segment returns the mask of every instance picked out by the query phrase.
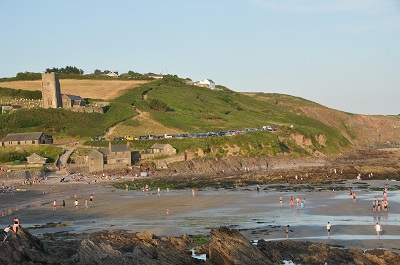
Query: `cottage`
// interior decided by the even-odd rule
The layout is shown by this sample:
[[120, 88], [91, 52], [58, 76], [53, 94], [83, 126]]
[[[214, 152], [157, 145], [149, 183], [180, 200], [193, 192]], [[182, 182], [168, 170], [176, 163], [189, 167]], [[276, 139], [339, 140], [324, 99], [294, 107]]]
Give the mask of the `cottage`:
[[87, 163], [89, 167], [89, 172], [96, 172], [104, 170], [104, 165], [124, 165], [131, 166], [131, 157], [132, 159], [129, 143], [128, 141], [127, 144], [121, 145], [113, 145], [110, 143], [108, 148], [104, 148], [94, 149], [87, 153], [85, 158]]
[[31, 155], [27, 157], [27, 160], [28, 164], [42, 164], [42, 165], [46, 163], [47, 159], [47, 158], [41, 156], [35, 153], [31, 154]]
[[104, 154], [99, 151], [95, 149], [92, 149], [86, 156], [87, 162], [89, 167], [89, 171], [92, 172], [98, 172], [103, 170], [104, 168]]
[[215, 84], [215, 82], [213, 80], [209, 79], [204, 79], [206, 80], [198, 81], [194, 84], [197, 86], [203, 87], [207, 87], [213, 90], [215, 90], [216, 89]]
[[152, 154], [167, 155], [175, 155], [176, 153], [176, 149], [174, 148], [169, 144], [154, 144], [151, 148], [151, 152]]
[[7, 136], [0, 140], [1, 144], [1, 146], [10, 146], [31, 145], [48, 144], [52, 143], [52, 138], [43, 134], [42, 132], [33, 132], [29, 133], [12, 133], [7, 135]]
[[144, 74], [144, 77], [155, 79], [162, 79], [163, 77], [163, 75], [151, 73], [146, 73], [148, 74]]

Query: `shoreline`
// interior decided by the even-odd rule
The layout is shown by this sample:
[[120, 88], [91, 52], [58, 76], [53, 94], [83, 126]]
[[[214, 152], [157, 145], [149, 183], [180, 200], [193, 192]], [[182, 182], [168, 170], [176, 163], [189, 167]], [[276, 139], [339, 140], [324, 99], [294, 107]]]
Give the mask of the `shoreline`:
[[[211, 188], [197, 191], [193, 197], [190, 190], [161, 190], [159, 197], [155, 186], [150, 192], [117, 190], [109, 186], [112, 181], [103, 181], [93, 184], [72, 182], [62, 183], [55, 177], [22, 191], [16, 191], [13, 196], [9, 194], [0, 194], [0, 210], [6, 205], [16, 210], [0, 218], [0, 224], [5, 226], [11, 222], [14, 215], [21, 219], [21, 225], [34, 235], [40, 237], [47, 233], [66, 233], [85, 234], [97, 231], [121, 229], [133, 232], [147, 231], [160, 236], [180, 236], [184, 234], [197, 234], [208, 235], [212, 228], [223, 226], [238, 229], [249, 241], [262, 240], [272, 241], [285, 239], [285, 225], [290, 225], [289, 240], [320, 242], [344, 248], [354, 248], [369, 249], [380, 248], [400, 252], [400, 236], [396, 234], [400, 217], [398, 211], [400, 204], [400, 190], [389, 191], [390, 212], [372, 212], [371, 200], [383, 193], [359, 188], [359, 181], [349, 181], [341, 185], [354, 188], [357, 193], [357, 204], [353, 203], [347, 190], [339, 191], [334, 194], [330, 191], [275, 191], [272, 185], [260, 185], [261, 190], [258, 194], [255, 186], [241, 187], [232, 190]], [[398, 181], [372, 180], [360, 181], [374, 187], [400, 185]], [[305, 208], [299, 208], [289, 206], [289, 196], [306, 198]], [[376, 234], [373, 228], [376, 221], [382, 224], [384, 230], [380, 240], [376, 239]], [[331, 239], [327, 239], [326, 226], [328, 220], [332, 225]], [[84, 201], [94, 194], [93, 204], [86, 210]], [[80, 202], [78, 210], [73, 205], [75, 194]], [[52, 211], [52, 203], [55, 198], [58, 204], [57, 211]], [[61, 209], [61, 199], [66, 200], [66, 210]], [[283, 206], [279, 206], [279, 196], [283, 196]]]

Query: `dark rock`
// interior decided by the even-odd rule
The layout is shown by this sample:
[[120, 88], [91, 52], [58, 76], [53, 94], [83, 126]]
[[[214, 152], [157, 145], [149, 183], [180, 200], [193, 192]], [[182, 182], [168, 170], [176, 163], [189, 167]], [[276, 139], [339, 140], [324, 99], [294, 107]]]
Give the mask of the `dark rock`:
[[79, 261], [78, 264], [145, 264], [153, 265], [166, 264], [176, 265], [193, 264], [200, 264], [205, 262], [191, 257], [191, 252], [186, 249], [190, 243], [188, 237], [172, 238], [158, 238], [150, 233], [140, 233], [132, 234], [125, 231], [117, 230], [119, 231], [93, 233], [89, 238], [83, 240], [78, 250]]
[[6, 264], [8, 265], [21, 264], [62, 264], [55, 259], [51, 257], [50, 253], [47, 252], [44, 247], [38, 239], [32, 236], [29, 232], [26, 231], [20, 226], [17, 233], [11, 233], [5, 242], [0, 242], [0, 265]]
[[398, 264], [400, 258], [400, 254], [394, 253], [390, 251], [380, 250], [373, 250], [364, 252], [360, 249], [342, 249], [331, 247], [325, 244], [321, 243], [288, 240], [282, 241], [271, 241], [267, 242], [261, 239], [257, 244], [258, 248], [264, 253], [267, 258], [271, 260], [276, 264], [282, 263], [282, 260], [289, 260], [297, 264], [362, 264], [366, 265], [379, 264]]
[[229, 265], [239, 264], [237, 265], [264, 265], [275, 264], [267, 258], [262, 252], [240, 233], [236, 230], [225, 227], [220, 228], [211, 230], [211, 238], [209, 244], [209, 259], [206, 263], [222, 265], [224, 264]]

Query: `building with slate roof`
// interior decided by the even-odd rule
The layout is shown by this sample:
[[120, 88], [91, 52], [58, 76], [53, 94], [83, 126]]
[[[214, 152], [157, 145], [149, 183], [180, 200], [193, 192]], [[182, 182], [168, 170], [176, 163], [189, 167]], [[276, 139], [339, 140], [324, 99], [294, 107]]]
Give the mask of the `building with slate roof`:
[[151, 154], [168, 155], [175, 155], [176, 153], [176, 149], [174, 148], [169, 144], [154, 144], [151, 148], [150, 150]]
[[86, 161], [89, 166], [89, 172], [95, 172], [101, 171], [104, 169], [104, 165], [120, 165], [131, 166], [131, 159], [132, 159], [130, 146], [128, 141], [127, 144], [119, 145], [113, 145], [110, 143], [108, 148], [104, 148], [94, 149], [89, 152], [86, 156]]
[[29, 133], [12, 133], [7, 135], [7, 136], [0, 140], [1, 144], [1, 146], [12, 146], [31, 145], [48, 144], [52, 143], [52, 138], [48, 136], [44, 135], [44, 133], [40, 132], [33, 132]]

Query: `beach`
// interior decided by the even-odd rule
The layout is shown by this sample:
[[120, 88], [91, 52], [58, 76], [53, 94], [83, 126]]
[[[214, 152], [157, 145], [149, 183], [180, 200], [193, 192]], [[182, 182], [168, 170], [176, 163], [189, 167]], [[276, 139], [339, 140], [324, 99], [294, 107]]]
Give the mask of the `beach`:
[[[19, 189], [12, 193], [0, 194], [0, 209], [2, 213], [0, 224], [4, 227], [12, 222], [14, 215], [19, 218], [22, 226], [35, 236], [41, 237], [47, 233], [64, 233], [86, 234], [97, 231], [121, 229], [137, 232], [147, 231], [159, 236], [179, 236], [184, 234], [199, 235], [208, 235], [211, 229], [222, 226], [238, 229], [250, 241], [262, 240], [286, 240], [285, 226], [290, 225], [288, 236], [290, 240], [303, 240], [327, 243], [335, 247], [370, 249], [381, 248], [400, 252], [399, 222], [400, 218], [399, 212], [400, 192], [389, 188], [400, 184], [400, 182], [388, 180], [347, 181], [339, 184], [344, 189], [334, 191], [317, 189], [313, 190], [307, 189], [296, 191], [280, 191], [273, 185], [261, 185], [258, 193], [255, 186], [239, 187], [235, 189], [219, 189], [211, 188], [195, 191], [194, 197], [191, 190], [160, 190], [159, 195], [156, 187], [152, 187], [150, 178], [149, 191], [135, 190], [117, 190], [110, 185], [115, 181], [126, 181], [131, 179], [103, 180], [90, 184], [86, 181], [72, 182], [61, 182], [58, 175], [31, 186], [18, 185]], [[372, 200], [376, 197], [382, 198], [382, 190], [373, 191], [365, 186], [379, 188], [388, 187], [389, 212], [372, 212]], [[289, 206], [289, 197], [307, 199], [303, 207]], [[384, 227], [379, 241], [374, 229], [376, 221]], [[350, 197], [348, 187], [357, 193], [357, 203]], [[327, 221], [332, 225], [331, 235], [328, 240], [326, 228]], [[53, 210], [53, 200], [57, 202], [57, 210]], [[74, 206], [75, 198], [79, 203], [78, 209]], [[66, 201], [66, 208], [62, 209], [62, 200]], [[89, 199], [90, 195], [94, 195], [92, 205]], [[281, 195], [283, 200], [282, 207], [279, 202]], [[89, 208], [84, 207], [87, 199]]]

